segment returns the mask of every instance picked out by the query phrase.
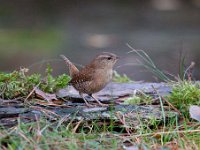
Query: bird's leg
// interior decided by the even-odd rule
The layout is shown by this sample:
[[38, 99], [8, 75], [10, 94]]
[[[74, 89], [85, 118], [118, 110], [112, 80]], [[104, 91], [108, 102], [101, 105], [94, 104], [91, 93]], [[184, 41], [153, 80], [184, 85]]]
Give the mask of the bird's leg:
[[86, 106], [91, 107], [94, 105], [89, 104], [85, 98], [84, 99], [83, 93], [79, 92], [79, 94], [82, 98], [84, 101], [86, 105]]
[[110, 106], [108, 104], [104, 104], [99, 101], [94, 95], [90, 94], [87, 95], [91, 96], [100, 106]]

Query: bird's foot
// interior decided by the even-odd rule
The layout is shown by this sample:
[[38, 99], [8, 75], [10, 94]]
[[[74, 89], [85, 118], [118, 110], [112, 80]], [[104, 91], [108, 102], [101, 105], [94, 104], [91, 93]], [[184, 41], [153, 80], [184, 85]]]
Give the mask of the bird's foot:
[[108, 107], [109, 105], [108, 104], [104, 104], [99, 101], [98, 104], [99, 106], [104, 107]]
[[93, 95], [91, 94], [90, 96], [97, 102], [99, 106], [104, 107], [110, 106], [108, 104], [104, 104], [99, 101], [98, 98], [97, 98]]
[[87, 107], [95, 107], [97, 105], [88, 104], [90, 103], [85, 103]]
[[96, 104], [92, 105], [94, 104], [85, 103], [87, 107], [95, 107], [99, 106], [104, 107], [108, 107], [109, 105], [108, 104], [104, 104], [100, 102], [99, 101], [97, 106], [97, 104], [95, 105]]

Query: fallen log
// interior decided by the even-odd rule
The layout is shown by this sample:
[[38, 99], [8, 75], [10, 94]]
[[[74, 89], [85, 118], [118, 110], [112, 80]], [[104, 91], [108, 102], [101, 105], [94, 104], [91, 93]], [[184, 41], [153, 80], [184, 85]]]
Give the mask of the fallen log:
[[[161, 122], [174, 118], [178, 118], [178, 113], [174, 111], [170, 110], [170, 108], [165, 106], [164, 109], [164, 113], [160, 105], [125, 105], [121, 103], [117, 103], [118, 100], [130, 97], [134, 94], [136, 90], [141, 91], [145, 93], [154, 97], [163, 96], [169, 95], [172, 89], [170, 85], [163, 83], [111, 83], [101, 91], [95, 94], [102, 102], [110, 104], [108, 107], [103, 107], [95, 106], [92, 108], [87, 108], [76, 90], [72, 87], [68, 87], [60, 90], [56, 93], [57, 97], [65, 99], [64, 103], [61, 105], [49, 105], [49, 106], [34, 104], [28, 108], [17, 104], [12, 104], [12, 106], [6, 105], [2, 105], [0, 108], [0, 126], [12, 126], [17, 124], [17, 119], [21, 119], [21, 121], [26, 122], [31, 122], [36, 120], [36, 116], [39, 117], [44, 116], [52, 120], [58, 120], [62, 119], [67, 116], [67, 121], [73, 120], [76, 121], [84, 120], [85, 121], [91, 121], [98, 120], [96, 121], [107, 120], [114, 120], [122, 123], [121, 117], [126, 117], [129, 121], [127, 126], [137, 127], [139, 120], [144, 120], [148, 121], [153, 119]], [[87, 100], [93, 103], [93, 99], [86, 97]]]

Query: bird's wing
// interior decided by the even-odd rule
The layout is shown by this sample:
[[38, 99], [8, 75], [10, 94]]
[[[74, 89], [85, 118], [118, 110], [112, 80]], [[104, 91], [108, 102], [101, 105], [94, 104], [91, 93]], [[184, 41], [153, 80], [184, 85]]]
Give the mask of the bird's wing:
[[69, 84], [73, 84], [80, 83], [80, 84], [85, 82], [89, 82], [93, 80], [93, 76], [92, 73], [91, 73], [87, 71], [87, 73], [84, 69], [82, 72], [81, 70], [78, 74], [74, 75], [74, 77], [70, 80]]
[[77, 74], [79, 71], [73, 63], [67, 58], [63, 55], [59, 55], [62, 57], [60, 58], [64, 58], [63, 59], [68, 66], [69, 70], [69, 73], [72, 78], [76, 75], [74, 74]]

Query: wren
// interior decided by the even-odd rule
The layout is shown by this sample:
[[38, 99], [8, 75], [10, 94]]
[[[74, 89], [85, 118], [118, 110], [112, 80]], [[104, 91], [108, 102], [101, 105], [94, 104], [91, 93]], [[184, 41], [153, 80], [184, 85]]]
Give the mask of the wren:
[[105, 104], [101, 103], [98, 99], [93, 96], [93, 93], [96, 93], [103, 89], [109, 82], [112, 78], [113, 74], [113, 67], [119, 58], [119, 57], [112, 53], [107, 52], [103, 52], [95, 57], [89, 64], [84, 67], [79, 71], [74, 64], [69, 61], [70, 60], [63, 55], [60, 56], [64, 59], [64, 60], [67, 65], [68, 65], [69, 69], [69, 73], [71, 77], [71, 79], [68, 84], [73, 86], [79, 93], [79, 94], [83, 99], [85, 102], [87, 106], [91, 106], [84, 97], [83, 94], [87, 94], [93, 98], [99, 105], [104, 106], [108, 106]]

